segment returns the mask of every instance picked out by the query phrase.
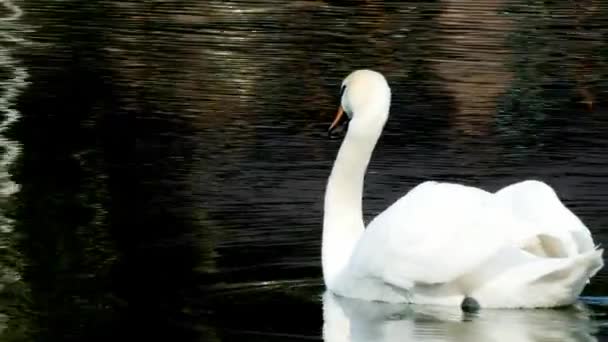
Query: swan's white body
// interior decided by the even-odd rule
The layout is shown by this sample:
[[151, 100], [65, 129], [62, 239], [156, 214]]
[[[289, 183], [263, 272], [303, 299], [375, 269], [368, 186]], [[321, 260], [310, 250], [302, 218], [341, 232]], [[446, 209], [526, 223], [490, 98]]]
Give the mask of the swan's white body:
[[514, 184], [493, 193], [476, 188], [451, 183], [425, 182], [415, 187], [364, 227], [361, 204], [365, 172], [374, 148], [387, 120], [390, 104], [390, 89], [383, 76], [373, 71], [361, 70], [353, 73], [344, 80], [345, 87], [341, 106], [352, 118], [329, 179], [325, 199], [322, 257], [324, 280], [328, 289], [338, 295], [366, 300], [458, 306], [466, 296], [474, 298], [482, 308], [533, 308], [563, 306], [574, 303], [591, 277], [603, 266], [602, 249], [596, 249], [589, 230], [574, 214], [563, 205], [551, 187], [539, 181], [526, 181]]

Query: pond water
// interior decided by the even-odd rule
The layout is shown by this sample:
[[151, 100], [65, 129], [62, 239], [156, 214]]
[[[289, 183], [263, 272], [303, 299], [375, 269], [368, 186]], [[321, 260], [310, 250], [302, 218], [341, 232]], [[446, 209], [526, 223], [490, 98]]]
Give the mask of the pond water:
[[549, 341], [595, 341], [606, 335], [608, 270], [602, 270], [585, 290], [580, 307], [538, 312], [483, 311], [473, 316], [446, 309], [373, 305], [334, 298], [324, 293], [319, 265], [323, 190], [341, 140], [328, 139], [325, 133], [337, 107], [341, 79], [354, 69], [371, 68], [385, 73], [393, 92], [392, 114], [370, 164], [364, 196], [365, 217], [369, 220], [418, 183], [432, 178], [495, 189], [523, 178], [542, 179], [554, 187], [562, 199], [591, 229], [598, 243], [608, 243], [608, 5], [600, 0], [566, 1], [500, 0], [385, 1], [248, 1], [0, 0], [0, 153], [0, 335], [3, 341], [96, 341], [135, 332], [140, 339], [188, 341]]

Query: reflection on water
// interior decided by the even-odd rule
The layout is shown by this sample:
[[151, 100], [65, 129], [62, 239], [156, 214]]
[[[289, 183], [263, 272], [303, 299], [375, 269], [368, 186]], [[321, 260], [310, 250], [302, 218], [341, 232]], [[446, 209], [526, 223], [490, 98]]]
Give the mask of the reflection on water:
[[[451, 121], [455, 129], [470, 135], [487, 134], [492, 124], [492, 114], [497, 106], [497, 101], [506, 91], [513, 78], [512, 71], [507, 65], [512, 53], [506, 46], [509, 34], [513, 32], [512, 18], [503, 14], [506, 1], [488, 1], [483, 7], [476, 2], [465, 2], [454, 0], [443, 1], [444, 6], [437, 19], [439, 26], [439, 42], [437, 50], [444, 53], [446, 57], [433, 60], [433, 68], [442, 79], [447, 92], [454, 98], [454, 112]], [[474, 21], [466, 18], [475, 12]], [[456, 53], [457, 58], [453, 58]]]
[[555, 310], [483, 310], [476, 314], [467, 314], [456, 308], [395, 305], [361, 301], [338, 297], [326, 292], [323, 297], [323, 313], [324, 317], [323, 338], [325, 342], [357, 342], [372, 341], [376, 342], [403, 341], [465, 341], [469, 342], [482, 341], [501, 341], [510, 342], [555, 341], [568, 342], [597, 341], [594, 335], [598, 330], [587, 309], [583, 307]]
[[[376, 214], [414, 185], [428, 179], [442, 179], [495, 189], [521, 178], [541, 178], [554, 186], [567, 203], [590, 227], [599, 242], [608, 242], [608, 178], [604, 176], [608, 161], [608, 114], [605, 109], [608, 89], [608, 5], [598, 0], [545, 2], [517, 0], [383, 2], [379, 1], [235, 1], [0, 0], [0, 137], [1, 151], [0, 187], [7, 190], [0, 201], [0, 277], [14, 275], [0, 294], [2, 340], [103, 340], [132, 328], [143, 338], [163, 336], [182, 341], [225, 341], [312, 340], [321, 338], [320, 238], [323, 190], [340, 141], [327, 140], [325, 132], [336, 108], [340, 80], [355, 68], [374, 68], [386, 74], [395, 94], [391, 117], [369, 168], [364, 205], [367, 219]], [[440, 341], [478, 331], [483, 335], [495, 320], [489, 313], [449, 331], [426, 331]], [[602, 270], [586, 290], [586, 295], [605, 295], [607, 271]], [[507, 322], [524, 318], [504, 316]], [[580, 327], [581, 336], [592, 333]], [[531, 328], [523, 323], [522, 334]]]
[[19, 190], [19, 185], [12, 179], [9, 172], [20, 151], [20, 145], [14, 138], [10, 136], [9, 131], [19, 118], [19, 113], [15, 108], [16, 99], [27, 84], [26, 80], [29, 75], [20, 60], [14, 56], [14, 49], [12, 44], [20, 44], [23, 40], [19, 38], [20, 30], [25, 28], [17, 22], [22, 13], [20, 9], [9, 1], [0, 1], [0, 8], [7, 11], [0, 11], [0, 208], [5, 210], [0, 210], [0, 337], [7, 337], [6, 331], [15, 317], [9, 308], [15, 304], [14, 297], [19, 295], [25, 285], [21, 280], [21, 270], [23, 266], [23, 261], [20, 254], [15, 245], [15, 238], [18, 233], [14, 229], [15, 224], [13, 219], [5, 209], [11, 205], [12, 196]]

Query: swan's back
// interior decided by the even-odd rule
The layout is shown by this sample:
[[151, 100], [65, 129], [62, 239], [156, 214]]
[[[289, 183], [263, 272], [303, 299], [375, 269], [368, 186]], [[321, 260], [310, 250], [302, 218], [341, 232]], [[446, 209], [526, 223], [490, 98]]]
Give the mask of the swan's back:
[[[356, 248], [351, 261], [352, 267], [362, 273], [379, 271], [396, 283], [405, 284], [408, 278], [412, 280], [411, 286], [416, 282], [433, 284], [451, 281], [465, 272], [476, 267], [495, 252], [507, 239], [507, 229], [491, 226], [497, 214], [492, 206], [492, 194], [480, 189], [457, 184], [428, 181], [417, 186], [379, 215], [368, 225]], [[506, 226], [506, 221], [500, 224]]]

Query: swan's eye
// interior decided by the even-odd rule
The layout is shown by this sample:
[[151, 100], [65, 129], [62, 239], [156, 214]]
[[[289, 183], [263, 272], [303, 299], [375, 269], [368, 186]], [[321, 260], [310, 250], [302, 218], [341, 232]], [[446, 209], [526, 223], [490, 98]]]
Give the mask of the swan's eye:
[[341, 88], [340, 93], [340, 97], [342, 97], [342, 95], [343, 95], [346, 88], [346, 85], [343, 85]]

